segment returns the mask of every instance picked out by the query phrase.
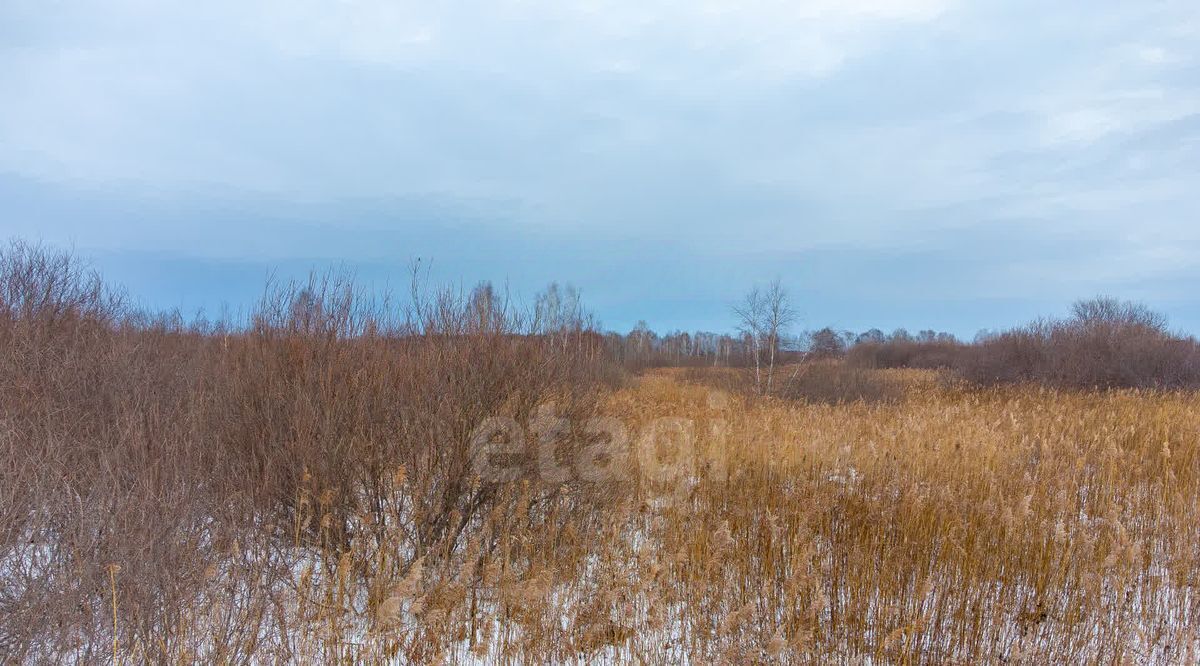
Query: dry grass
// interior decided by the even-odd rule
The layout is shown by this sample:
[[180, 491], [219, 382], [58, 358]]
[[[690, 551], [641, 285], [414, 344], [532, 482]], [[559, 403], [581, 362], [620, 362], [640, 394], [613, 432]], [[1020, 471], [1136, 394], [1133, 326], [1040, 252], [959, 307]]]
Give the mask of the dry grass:
[[[771, 392], [772, 396], [788, 400], [833, 405], [861, 402], [873, 403], [899, 400], [910, 388], [951, 379], [946, 373], [925, 372], [904, 368], [877, 370], [864, 368], [835, 359], [818, 359], [783, 365], [776, 369], [777, 380]], [[690, 367], [679, 370], [673, 375], [682, 381], [703, 385], [724, 391], [755, 396], [758, 392], [753, 370], [744, 368]]]
[[[228, 546], [207, 552], [215, 567], [200, 594], [210, 604], [192, 609], [177, 620], [190, 641], [175, 640], [173, 658], [413, 662], [478, 660], [504, 663], [616, 661], [631, 663], [729, 662], [852, 663], [866, 657], [881, 663], [1192, 663], [1200, 610], [1194, 591], [1197, 569], [1197, 400], [1194, 396], [1134, 393], [1072, 394], [1024, 389], [963, 393], [934, 388], [915, 389], [902, 404], [805, 405], [739, 397], [680, 383], [663, 373], [612, 395], [607, 409], [636, 433], [634, 455], [613, 464], [628, 465], [630, 484], [606, 512], [583, 511], [578, 493], [535, 510], [538, 484], [518, 483], [507, 489], [517, 500], [487, 514], [458, 553], [431, 564], [413, 563], [415, 541], [402, 527], [381, 529], [365, 514], [336, 529], [323, 518], [333, 498], [321, 496], [316, 481], [301, 487], [297, 523], [314, 523], [314, 535], [277, 581], [265, 577], [268, 553]], [[415, 489], [401, 473], [394, 481], [393, 502], [416, 501]], [[147, 659], [147, 645], [123, 640], [127, 660]], [[264, 619], [251, 636], [218, 631]], [[116, 612], [121, 623], [136, 622], [139, 610], [123, 604]], [[361, 535], [342, 545], [339, 529]]]
[[1197, 433], [1200, 402], [1194, 395], [1126, 392], [1070, 394], [1028, 388], [969, 392], [927, 386], [912, 390], [902, 404], [826, 406], [744, 400], [677, 383], [666, 377], [649, 378], [637, 391], [617, 397], [622, 411], [642, 420], [673, 413], [695, 419], [699, 456], [698, 483], [643, 522], [655, 559], [673, 561], [656, 595], [668, 599], [680, 651], [657, 657], [756, 660], [778, 648], [793, 662], [976, 663], [1193, 662], [1200, 608], [1194, 594], [1197, 548]]
[[[268, 293], [252, 327], [197, 329], [133, 316], [84, 272], [48, 285], [38, 271], [59, 275], [62, 263], [26, 248], [8, 267], [0, 360], [0, 662], [343, 663], [1195, 663], [1200, 612], [1196, 591], [1200, 537], [1200, 397], [1190, 392], [1061, 391], [1029, 386], [970, 389], [943, 383], [933, 372], [854, 370], [889, 388], [889, 399], [758, 397], [685, 381], [679, 370], [648, 373], [624, 388], [605, 387], [608, 370], [585, 331], [531, 334], [516, 315], [492, 301], [440, 292], [412, 311], [393, 317], [343, 282], [321, 280]], [[507, 416], [527, 432], [528, 447], [507, 451], [475, 436], [481, 420]], [[500, 476], [477, 464], [482, 456], [505, 470]]]

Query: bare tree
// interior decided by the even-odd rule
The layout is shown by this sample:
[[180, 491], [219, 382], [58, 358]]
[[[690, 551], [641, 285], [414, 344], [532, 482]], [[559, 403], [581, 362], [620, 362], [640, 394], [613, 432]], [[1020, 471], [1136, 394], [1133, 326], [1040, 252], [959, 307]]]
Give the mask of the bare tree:
[[770, 393], [773, 387], [775, 363], [780, 349], [780, 341], [787, 328], [794, 322], [796, 314], [790, 303], [786, 290], [782, 286], [779, 279], [774, 279], [764, 290], [756, 286], [732, 310], [739, 319], [739, 330], [749, 341], [754, 362], [756, 386], [760, 394]]
[[819, 358], [836, 358], [844, 355], [847, 348], [846, 338], [832, 328], [827, 327], [810, 334], [809, 355]]
[[1073, 320], [1076, 325], [1087, 328], [1107, 327], [1142, 328], [1163, 333], [1167, 333], [1167, 321], [1165, 316], [1150, 309], [1145, 304], [1129, 301], [1124, 301], [1108, 296], [1100, 296], [1075, 302], [1072, 307]]

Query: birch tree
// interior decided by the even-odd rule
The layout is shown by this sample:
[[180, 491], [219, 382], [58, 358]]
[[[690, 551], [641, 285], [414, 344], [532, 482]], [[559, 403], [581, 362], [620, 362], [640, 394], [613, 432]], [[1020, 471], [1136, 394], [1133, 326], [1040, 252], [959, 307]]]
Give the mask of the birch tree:
[[796, 314], [790, 303], [788, 296], [779, 279], [775, 279], [764, 289], [756, 286], [732, 309], [739, 321], [739, 330], [749, 342], [754, 363], [756, 388], [760, 394], [770, 393], [774, 387], [775, 367], [779, 353], [782, 336], [795, 319]]

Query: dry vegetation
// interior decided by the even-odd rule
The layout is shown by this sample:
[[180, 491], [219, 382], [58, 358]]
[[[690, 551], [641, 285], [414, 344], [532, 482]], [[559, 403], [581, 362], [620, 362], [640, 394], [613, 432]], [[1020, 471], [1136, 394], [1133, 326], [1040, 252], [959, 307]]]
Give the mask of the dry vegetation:
[[[739, 388], [735, 370], [722, 391], [713, 375], [662, 369], [619, 384], [595, 336], [574, 326], [538, 327], [485, 288], [468, 295], [417, 290], [412, 306], [398, 311], [335, 279], [269, 289], [251, 326], [194, 326], [137, 316], [68, 257], [16, 244], [0, 264], [0, 662], [412, 663], [1194, 663], [1199, 648], [1200, 396], [1186, 391], [1071, 390], [1029, 385], [972, 388], [923, 370], [847, 370], [838, 362], [776, 369], [794, 395], [758, 396]], [[527, 426], [528, 453], [510, 452], [478, 437], [478, 424], [498, 415]], [[885, 387], [886, 400], [859, 393], [859, 381]]]
[[901, 403], [833, 406], [716, 399], [700, 387], [685, 388], [667, 379], [647, 380], [632, 399], [642, 411], [684, 413], [722, 423], [723, 437], [700, 437], [699, 449], [711, 446], [728, 473], [704, 475], [686, 502], [670, 507], [659, 520], [664, 553], [682, 545], [689, 556], [685, 574], [671, 583], [686, 589], [687, 626], [717, 627], [740, 608], [738, 632], [694, 633], [697, 653], [754, 656], [769, 649], [776, 630], [793, 661], [842, 662], [868, 657], [891, 663], [1078, 663], [1082, 662], [1193, 663], [1199, 609], [1194, 594], [1196, 569], [1197, 397], [1133, 392], [1090, 394], [1023, 388], [980, 391], [944, 388], [911, 370], [915, 385]]
[[1170, 331], [1165, 318], [1139, 303], [1121, 301], [1108, 296], [1076, 302], [1069, 317], [1044, 319], [1002, 333], [986, 335], [969, 346], [951, 338], [915, 340], [905, 337], [860, 342], [846, 352], [847, 365], [862, 368], [910, 368], [951, 369], [959, 377], [978, 385], [1034, 383], [1061, 388], [1092, 389], [1115, 388], [1200, 389], [1200, 341]]
[[1200, 388], [1200, 344], [1194, 339], [1173, 334], [1168, 330], [1165, 318], [1139, 304], [1101, 297], [1076, 303], [1070, 318], [1044, 320], [982, 340], [979, 344], [964, 348], [958, 365], [963, 376], [976, 383], [985, 384], [1032, 382], [1061, 387], [1084, 388]]

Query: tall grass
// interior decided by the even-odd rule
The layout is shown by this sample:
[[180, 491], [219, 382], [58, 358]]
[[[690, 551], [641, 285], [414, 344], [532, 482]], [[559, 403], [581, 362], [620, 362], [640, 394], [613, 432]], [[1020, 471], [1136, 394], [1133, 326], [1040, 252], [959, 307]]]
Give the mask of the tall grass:
[[[781, 399], [834, 405], [861, 401], [869, 403], [898, 400], [902, 395], [904, 387], [912, 378], [912, 374], [898, 368], [882, 372], [833, 359], [817, 359], [782, 365], [777, 371], [778, 379], [770, 392], [771, 396]], [[740, 368], [687, 367], [675, 375], [683, 381], [709, 386], [722, 390], [742, 394], [760, 393], [752, 370]]]
[[760, 661], [773, 654], [794, 663], [1101, 663], [1193, 663], [1200, 609], [1193, 592], [1197, 553], [1197, 396], [1132, 392], [1085, 394], [1025, 389], [965, 391], [930, 383], [912, 390], [903, 403], [822, 406], [712, 396], [708, 389], [663, 379], [649, 380], [622, 405], [630, 414], [684, 414], [696, 420], [697, 482], [645, 522], [651, 557], [667, 563], [652, 598], [664, 598], [676, 649], [658, 653], [658, 659]]
[[[468, 293], [418, 288], [402, 307], [364, 293], [337, 274], [268, 287], [250, 322], [184, 326], [177, 318], [140, 315], [66, 255], [17, 243], [0, 256], [0, 662], [349, 663], [1194, 663], [1200, 607], [1195, 591], [1200, 538], [1200, 397], [1187, 391], [1065, 390], [1029, 385], [977, 388], [940, 382], [931, 371], [854, 369], [848, 392], [834, 386], [846, 368], [827, 362], [805, 395], [758, 396], [672, 371], [652, 372], [618, 388], [598, 337], [581, 327], [538, 325], [487, 288]], [[523, 433], [524, 446], [505, 448], [479, 428], [498, 419]], [[855, 398], [858, 377], [889, 386], [887, 401]]]

